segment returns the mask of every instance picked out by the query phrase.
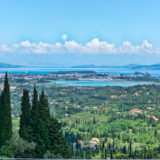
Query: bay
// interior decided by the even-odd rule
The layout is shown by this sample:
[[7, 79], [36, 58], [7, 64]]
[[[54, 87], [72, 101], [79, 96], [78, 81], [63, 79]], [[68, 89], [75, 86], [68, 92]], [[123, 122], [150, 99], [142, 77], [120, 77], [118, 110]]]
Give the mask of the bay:
[[0, 73], [5, 73], [7, 71], [9, 73], [15, 73], [20, 74], [18, 73], [33, 74], [45, 74], [53, 72], [66, 71], [94, 71], [98, 73], [102, 73], [115, 74], [131, 74], [136, 72], [140, 72], [144, 73], [146, 72], [150, 73], [152, 77], [160, 77], [160, 70], [153, 70], [139, 69], [135, 69], [119, 68], [61, 68], [45, 67], [26, 67], [22, 68], [0, 68]]
[[96, 81], [98, 80], [92, 81], [77, 81], [71, 80], [73, 81], [65, 80], [53, 80], [55, 81], [51, 81], [51, 83], [56, 84], [60, 86], [121, 86], [125, 87], [139, 85], [146, 85], [157, 84], [159, 83], [151, 82], [144, 82], [140, 81], [142, 82], [126, 81], [113, 81], [115, 80], [107, 81]]

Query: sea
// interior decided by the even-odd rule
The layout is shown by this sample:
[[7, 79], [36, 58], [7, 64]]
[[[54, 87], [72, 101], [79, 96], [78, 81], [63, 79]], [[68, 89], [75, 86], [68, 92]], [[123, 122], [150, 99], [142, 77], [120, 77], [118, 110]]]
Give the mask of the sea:
[[[146, 73], [147, 72], [153, 77], [160, 77], [160, 70], [152, 70], [136, 69], [118, 68], [64, 68], [46, 67], [24, 67], [22, 68], [0, 68], [0, 73], [5, 73], [5, 72], [17, 74], [45, 74], [53, 72], [66, 71], [94, 71], [98, 73], [119, 74], [132, 74], [136, 72]], [[50, 82], [58, 85], [73, 86], [127, 86], [142, 85], [147, 84], [145, 85], [151, 84], [155, 84], [155, 82], [145, 82], [139, 81], [141, 82], [129, 81], [117, 81], [113, 80], [109, 81], [68, 81], [59, 80]]]
[[140, 72], [145, 73], [147, 72], [151, 74], [152, 77], [160, 77], [160, 70], [153, 70], [139, 69], [135, 69], [119, 68], [61, 68], [45, 67], [25, 67], [21, 68], [0, 68], [0, 73], [5, 73], [7, 71], [9, 73], [15, 73], [20, 74], [18, 73], [35, 74], [46, 74], [51, 72], [68, 71], [94, 71], [98, 73], [103, 73], [120, 74], [131, 74], [136, 72]]
[[121, 86], [125, 87], [139, 85], [144, 85], [159, 84], [160, 86], [160, 83], [150, 82], [143, 82], [141, 81], [142, 82], [134, 81], [117, 81], [113, 80], [107, 81], [108, 80], [104, 81], [96, 81], [98, 80], [92, 81], [76, 81], [78, 80], [74, 81], [76, 80], [70, 81], [60, 80], [56, 80], [54, 81], [50, 81], [54, 84], [62, 86]]

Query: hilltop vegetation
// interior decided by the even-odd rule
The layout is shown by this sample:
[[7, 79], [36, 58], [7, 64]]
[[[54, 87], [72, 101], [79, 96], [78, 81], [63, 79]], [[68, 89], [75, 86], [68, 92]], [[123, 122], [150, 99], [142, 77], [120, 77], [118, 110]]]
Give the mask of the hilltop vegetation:
[[[82, 158], [104, 158], [108, 157], [113, 158], [159, 158], [160, 148], [160, 144], [159, 140], [160, 136], [160, 126], [159, 122], [160, 116], [160, 108], [159, 104], [160, 96], [160, 86], [152, 85], [148, 86], [122, 87], [62, 87], [51, 89], [55, 93], [53, 99], [53, 108], [56, 113], [56, 115], [62, 122], [66, 137], [75, 157]], [[98, 138], [100, 142], [92, 142], [92, 138]]]
[[[38, 94], [43, 87], [48, 98], [51, 115], [54, 115], [62, 125], [62, 129], [71, 150], [71, 158], [156, 158], [160, 158], [160, 141], [159, 143], [160, 135], [160, 85], [148, 85], [129, 87], [108, 87], [110, 86], [102, 87], [82, 87], [60, 86], [53, 84], [43, 82], [37, 84], [37, 88]], [[11, 81], [13, 85], [15, 83], [16, 89], [11, 91], [13, 128], [15, 133], [19, 128], [20, 111], [21, 105], [22, 89], [25, 88], [29, 91], [31, 91], [33, 87], [28, 83], [19, 83]]]

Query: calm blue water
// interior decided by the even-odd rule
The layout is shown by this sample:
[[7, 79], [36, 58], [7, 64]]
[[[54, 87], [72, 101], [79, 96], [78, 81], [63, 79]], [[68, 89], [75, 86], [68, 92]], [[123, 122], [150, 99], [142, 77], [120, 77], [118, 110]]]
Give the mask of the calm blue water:
[[[156, 77], [160, 77], [160, 70], [146, 70], [134, 69], [116, 68], [39, 68], [27, 67], [25, 68], [0, 68], [0, 73], [5, 73], [6, 71], [9, 73], [15, 73], [19, 74], [23, 73], [30, 74], [46, 74], [51, 72], [66, 71], [94, 71], [98, 73], [104, 73], [121, 74], [131, 74], [135, 72], [143, 72], [143, 73], [147, 72], [151, 74], [151, 76]], [[52, 81], [52, 83], [55, 83], [60, 85], [75, 86], [130, 86], [148, 84], [154, 84], [150, 82], [140, 82], [122, 81]]]
[[52, 83], [63, 86], [131, 86], [149, 84], [155, 84], [151, 82], [139, 82], [123, 81], [70, 81], [58, 80], [54, 80], [56, 81], [51, 81], [51, 83]]
[[133, 69], [117, 68], [39, 68], [27, 67], [25, 68], [0, 68], [0, 73], [3, 73], [7, 71], [9, 73], [19, 73], [36, 74], [46, 74], [51, 72], [66, 71], [94, 71], [98, 73], [104, 73], [121, 74], [131, 74], [135, 72], [141, 72], [145, 73], [146, 72], [150, 73], [153, 77], [160, 77], [160, 70], [149, 70], [137, 69]]

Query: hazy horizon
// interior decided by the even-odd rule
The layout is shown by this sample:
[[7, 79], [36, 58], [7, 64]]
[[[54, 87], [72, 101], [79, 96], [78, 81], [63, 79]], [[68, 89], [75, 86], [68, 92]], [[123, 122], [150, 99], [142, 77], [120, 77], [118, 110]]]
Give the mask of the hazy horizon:
[[25, 0], [21, 1], [17, 0], [13, 1], [6, 0], [6, 1], [1, 2], [0, 11], [1, 26], [0, 33], [0, 62], [5, 63], [9, 63], [19, 65], [34, 65], [45, 66], [50, 65], [57, 66], [86, 65], [91, 64], [98, 65], [124, 65], [136, 63], [149, 65], [151, 64], [160, 63], [160, 39], [158, 35], [160, 35], [160, 23], [158, 20], [160, 16], [160, 12], [159, 8], [160, 4], [160, 0], [155, 0], [151, 1], [147, 0], [136, 0], [132, 1], [124, 0], [103, 0], [99, 1], [87, 0], [76, 1], [72, 0], [64, 1], [66, 0], [45, 0], [47, 1], [39, 0], [31, 1]]

